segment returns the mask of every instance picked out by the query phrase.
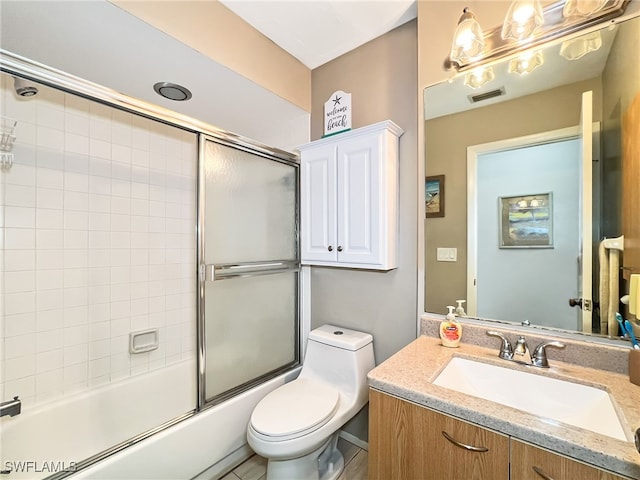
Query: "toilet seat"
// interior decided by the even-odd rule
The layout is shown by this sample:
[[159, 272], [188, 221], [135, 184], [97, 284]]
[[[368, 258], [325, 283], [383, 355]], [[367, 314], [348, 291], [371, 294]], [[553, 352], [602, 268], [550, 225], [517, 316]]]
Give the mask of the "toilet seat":
[[252, 414], [250, 422], [253, 429], [258, 433], [271, 438], [276, 441], [299, 437], [317, 429], [328, 422], [334, 415], [338, 407], [340, 394], [336, 389], [324, 383], [305, 378], [295, 380], [280, 387], [270, 393], [259, 402]]

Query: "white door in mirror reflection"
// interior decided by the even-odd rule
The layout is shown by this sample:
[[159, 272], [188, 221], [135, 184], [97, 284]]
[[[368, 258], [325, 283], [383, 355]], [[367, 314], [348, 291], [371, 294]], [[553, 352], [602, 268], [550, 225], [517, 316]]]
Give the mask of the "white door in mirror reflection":
[[[582, 134], [580, 126], [468, 147], [468, 260], [467, 285], [468, 315], [481, 318], [508, 319], [519, 322], [527, 320], [536, 325], [591, 332], [591, 312], [585, 309], [577, 310], [569, 307], [569, 298], [584, 298], [591, 302], [591, 207], [591, 190], [591, 133]], [[590, 152], [586, 163], [582, 151]], [[585, 136], [589, 139], [584, 145], [581, 138]], [[591, 126], [590, 117], [583, 122]]]

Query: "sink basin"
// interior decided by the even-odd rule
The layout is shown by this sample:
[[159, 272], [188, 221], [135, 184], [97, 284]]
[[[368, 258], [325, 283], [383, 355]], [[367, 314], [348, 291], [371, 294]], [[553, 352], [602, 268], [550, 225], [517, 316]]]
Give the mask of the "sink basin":
[[627, 441], [625, 434], [609, 394], [605, 391], [598, 388], [522, 371], [493, 365], [458, 357], [453, 357], [432, 383], [437, 385], [518, 409], [554, 421], [571, 425], [621, 440]]

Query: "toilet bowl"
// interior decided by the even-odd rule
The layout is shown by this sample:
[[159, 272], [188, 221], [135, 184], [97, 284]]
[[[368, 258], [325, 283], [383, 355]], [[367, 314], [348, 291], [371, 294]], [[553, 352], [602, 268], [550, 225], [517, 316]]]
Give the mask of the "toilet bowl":
[[310, 332], [302, 371], [297, 379], [278, 388], [270, 393], [258, 403], [253, 412], [247, 430], [248, 443], [257, 454], [268, 459], [267, 480], [332, 480], [338, 477], [344, 467], [344, 459], [337, 448], [338, 430], [367, 403], [368, 395], [366, 375], [375, 366], [372, 335], [330, 325], [325, 325]]

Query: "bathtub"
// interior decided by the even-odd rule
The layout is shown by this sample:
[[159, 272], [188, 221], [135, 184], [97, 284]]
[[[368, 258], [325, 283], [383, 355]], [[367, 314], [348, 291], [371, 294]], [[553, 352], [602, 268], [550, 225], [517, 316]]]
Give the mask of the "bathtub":
[[[194, 409], [195, 403], [195, 360], [188, 360], [155, 371], [33, 408], [24, 405], [20, 415], [2, 418], [0, 426], [0, 470], [12, 469], [12, 473], [1, 475], [2, 480], [27, 479], [41, 479], [65, 469], [73, 470], [78, 462]], [[225, 461], [232, 462], [234, 455], [250, 453], [246, 445], [246, 427], [253, 408], [270, 391], [295, 377], [299, 373], [296, 369], [211, 408], [202, 411], [125, 449], [73, 474], [70, 478], [76, 479], [190, 479], [215, 465], [224, 469]]]

